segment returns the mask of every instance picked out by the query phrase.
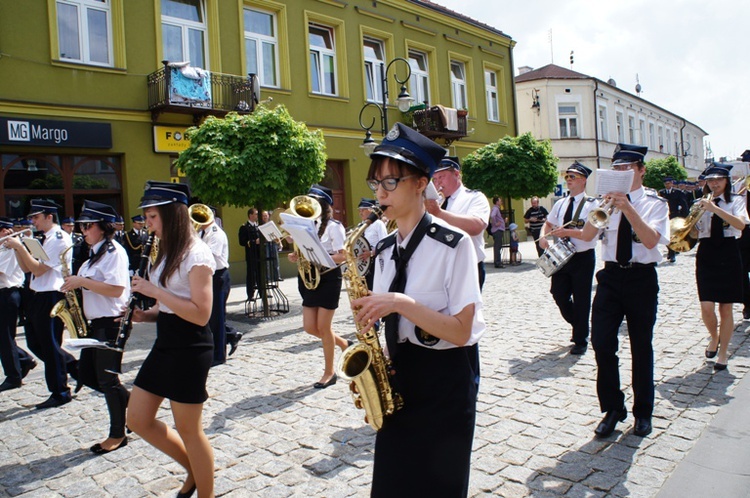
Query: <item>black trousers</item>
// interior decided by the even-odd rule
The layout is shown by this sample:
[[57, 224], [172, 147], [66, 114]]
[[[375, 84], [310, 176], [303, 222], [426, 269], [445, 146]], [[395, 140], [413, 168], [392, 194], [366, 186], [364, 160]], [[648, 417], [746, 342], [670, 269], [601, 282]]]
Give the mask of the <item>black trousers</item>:
[[628, 333], [631, 345], [632, 365], [632, 382], [634, 394], [633, 415], [640, 418], [650, 418], [653, 411], [654, 400], [653, 349], [652, 345], [653, 329], [656, 318], [659, 286], [655, 267], [651, 266], [625, 269], [606, 267], [596, 274], [598, 284], [592, 311], [592, 334], [591, 339], [597, 363], [597, 392], [602, 413], [624, 408], [624, 395], [620, 387], [618, 347], [619, 347], [618, 332], [624, 317], [627, 322]]
[[17, 345], [16, 340], [17, 323], [21, 301], [21, 288], [17, 287], [0, 289], [0, 359], [5, 375], [9, 381], [15, 384], [21, 382], [21, 367], [34, 361], [29, 353]]
[[595, 266], [595, 251], [591, 249], [584, 252], [574, 254], [569, 262], [552, 275], [550, 291], [565, 321], [573, 327], [572, 340], [576, 345], [587, 345], [587, 340], [589, 333], [589, 318], [591, 305], [592, 282]]
[[[92, 348], [86, 348], [81, 351], [78, 367], [79, 382], [104, 395], [110, 417], [109, 438], [120, 438], [125, 437], [125, 431], [126, 409], [129, 398], [129, 391], [120, 383], [119, 376], [110, 372], [118, 370], [124, 353], [106, 349]], [[120, 322], [115, 322], [115, 318], [102, 318], [91, 320], [88, 337], [107, 342], [116, 340]]]
[[538, 256], [540, 256], [544, 253], [544, 249], [541, 248], [539, 244], [539, 239], [541, 232], [541, 228], [530, 228], [529, 232], [530, 232], [532, 238], [535, 242], [535, 246], [536, 250]]
[[230, 288], [230, 276], [227, 268], [215, 271], [212, 282], [213, 288], [213, 299], [211, 316], [208, 323], [213, 335], [214, 347], [214, 365], [218, 364], [222, 364], [226, 362], [226, 346], [227, 342], [226, 327], [226, 303]]
[[480, 292], [483, 288], [486, 276], [485, 266], [483, 261], [482, 261], [478, 263], [478, 274], [480, 290]]
[[29, 309], [28, 323], [26, 327], [26, 336], [27, 344], [32, 353], [42, 360], [45, 365], [45, 378], [48, 390], [56, 398], [66, 399], [71, 396], [67, 381], [67, 373], [71, 371], [73, 376], [77, 375], [77, 362], [74, 357], [61, 348], [63, 329], [63, 322], [58, 318], [50, 318], [50, 311], [59, 300], [64, 299], [63, 293], [54, 291], [33, 293]]

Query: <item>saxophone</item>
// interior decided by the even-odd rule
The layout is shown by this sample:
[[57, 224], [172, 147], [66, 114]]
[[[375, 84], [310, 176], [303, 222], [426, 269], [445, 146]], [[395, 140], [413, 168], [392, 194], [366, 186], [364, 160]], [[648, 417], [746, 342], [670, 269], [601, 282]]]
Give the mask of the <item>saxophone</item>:
[[[342, 354], [337, 365], [337, 373], [342, 379], [350, 381], [350, 390], [356, 407], [365, 410], [366, 415], [365, 419], [371, 427], [377, 431], [382, 427], [384, 417], [392, 414], [403, 406], [403, 400], [400, 394], [396, 393], [390, 383], [389, 374], [391, 363], [384, 355], [377, 333], [372, 327], [364, 331], [355, 319], [358, 343], [347, 348]], [[370, 216], [348, 235], [344, 247], [346, 259], [346, 268], [343, 275], [350, 301], [365, 296], [369, 293], [365, 277], [357, 272], [357, 259], [354, 249], [356, 240], [362, 236], [367, 227], [382, 215], [382, 211], [376, 208]]]
[[[87, 324], [80, 306], [76, 292], [73, 290], [65, 292], [65, 299], [62, 299], [56, 303], [50, 312], [50, 318], [58, 317], [63, 322], [72, 339], [88, 336]], [[68, 277], [71, 273], [66, 257], [67, 252], [74, 248], [77, 244], [72, 244], [61, 253], [59, 257], [61, 265], [62, 277]]]

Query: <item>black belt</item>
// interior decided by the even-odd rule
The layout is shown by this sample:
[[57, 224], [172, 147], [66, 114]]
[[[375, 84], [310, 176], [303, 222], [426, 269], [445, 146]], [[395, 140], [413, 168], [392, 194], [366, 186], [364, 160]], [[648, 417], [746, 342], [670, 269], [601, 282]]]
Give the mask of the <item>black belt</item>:
[[605, 268], [610, 269], [635, 269], [652, 268], [656, 266], [656, 263], [634, 263], [632, 262], [625, 265], [622, 265], [616, 262], [611, 262], [607, 261], [605, 264]]
[[0, 290], [0, 294], [8, 293], [10, 292], [19, 291], [23, 290], [23, 287], [19, 287], [21, 286], [17, 287], [13, 287], [1, 288]]

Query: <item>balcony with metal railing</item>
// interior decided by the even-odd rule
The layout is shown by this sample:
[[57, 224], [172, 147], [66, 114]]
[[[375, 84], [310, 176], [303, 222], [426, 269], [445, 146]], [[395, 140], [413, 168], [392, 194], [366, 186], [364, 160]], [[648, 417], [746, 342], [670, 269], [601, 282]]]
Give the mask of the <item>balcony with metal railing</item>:
[[248, 113], [252, 112], [258, 102], [259, 86], [257, 77], [251, 73], [246, 77], [206, 71], [199, 68], [193, 68], [184, 64], [173, 64], [168, 61], [162, 61], [165, 66], [147, 76], [148, 94], [148, 105], [152, 115], [152, 121], [156, 122], [161, 113], [176, 113], [191, 114], [195, 123], [199, 122], [201, 118], [207, 115], [223, 116], [229, 112]]
[[[467, 129], [467, 110], [452, 110], [439, 106], [435, 105], [413, 111], [413, 127], [422, 134], [434, 140], [441, 139], [445, 141], [447, 146], [454, 141], [468, 136]], [[450, 111], [456, 113], [455, 122], [451, 123]]]

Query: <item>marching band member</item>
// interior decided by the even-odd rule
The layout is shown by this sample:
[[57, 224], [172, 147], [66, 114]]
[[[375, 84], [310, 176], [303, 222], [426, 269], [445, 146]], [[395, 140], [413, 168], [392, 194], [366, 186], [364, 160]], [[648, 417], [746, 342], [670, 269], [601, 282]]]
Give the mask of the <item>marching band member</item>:
[[133, 276], [138, 269], [140, 264], [141, 252], [144, 244], [148, 238], [148, 232], [144, 228], [144, 219], [142, 215], [131, 216], [132, 225], [130, 230], [124, 233], [123, 239], [125, 248], [128, 258], [130, 275]]
[[[663, 259], [658, 244], [669, 244], [668, 207], [666, 201], [654, 192], [643, 187], [643, 180], [646, 170], [644, 163], [647, 147], [618, 143], [613, 156], [612, 170], [621, 171], [633, 170], [634, 174], [629, 194], [614, 192], [604, 196], [614, 208], [604, 232], [601, 249], [605, 267], [597, 273], [597, 290], [593, 301], [591, 339], [597, 363], [597, 390], [601, 411], [606, 414], [594, 432], [599, 438], [611, 435], [618, 422], [624, 421], [627, 416], [624, 394], [620, 386], [618, 347], [618, 332], [624, 317], [627, 321], [632, 354], [632, 382], [634, 394], [633, 413], [635, 417], [634, 434], [643, 438], [653, 430], [651, 420], [654, 404], [654, 359], [652, 341], [657, 309], [657, 300], [659, 288], [655, 265]], [[587, 222], [580, 236], [583, 240], [593, 240], [600, 231]]]
[[481, 290], [485, 279], [485, 270], [484, 266], [485, 252], [484, 233], [487, 227], [491, 209], [486, 196], [479, 191], [467, 189], [462, 182], [460, 166], [458, 157], [444, 157], [436, 169], [433, 179], [436, 187], [444, 196], [443, 204], [439, 206], [436, 200], [426, 200], [427, 211], [433, 216], [439, 218], [464, 231], [470, 236], [474, 245], [478, 263], [478, 279]]
[[246, 286], [247, 300], [251, 301], [255, 299], [256, 291], [260, 293], [260, 286], [265, 284], [260, 281], [260, 245], [262, 236], [258, 228], [258, 210], [252, 207], [247, 210], [247, 222], [240, 226], [238, 233], [239, 244], [245, 248], [246, 272]]
[[467, 234], [426, 212], [424, 192], [444, 152], [443, 148], [412, 129], [398, 122], [371, 156], [368, 184], [375, 193], [380, 205], [397, 224], [398, 229], [380, 242], [376, 250], [374, 287], [372, 295], [353, 300], [357, 321], [367, 329], [379, 319], [384, 319], [388, 355], [393, 363], [396, 390], [403, 395], [404, 407], [386, 418], [376, 437], [372, 491], [372, 497], [417, 496], [466, 496], [468, 491], [471, 451], [475, 421], [479, 374], [478, 342], [485, 329], [475, 247]]
[[[61, 348], [64, 325], [60, 319], [50, 317], [50, 312], [56, 303], [65, 297], [60, 290], [63, 284], [61, 254], [72, 245], [71, 237], [54, 221], [61, 206], [48, 199], [32, 199], [29, 216], [35, 228], [44, 234], [43, 248], [50, 260], [44, 261], [36, 260], [17, 237], [9, 238], [4, 244], [14, 250], [17, 260], [23, 271], [31, 273], [29, 313], [27, 317], [26, 336], [28, 348], [45, 363], [45, 378], [50, 397], [45, 401], [36, 405], [37, 410], [60, 406], [71, 401], [72, 397], [67, 381], [67, 374], [77, 377], [77, 361], [68, 353]], [[70, 270], [72, 267], [72, 250], [65, 253], [65, 262]]]
[[[738, 240], [745, 226], [749, 222], [743, 197], [731, 194], [731, 185], [729, 172], [733, 165], [715, 163], [704, 172], [706, 183], [704, 193], [712, 192], [713, 202], [703, 198], [697, 201], [705, 211], [696, 225], [699, 243], [696, 258], [696, 277], [702, 318], [710, 336], [710, 341], [704, 355], [709, 359], [717, 357], [713, 370], [718, 371], [727, 369], [728, 349], [734, 327], [732, 312], [732, 303], [743, 303], [742, 264]], [[719, 322], [714, 308], [717, 302], [719, 306]]]
[[[371, 251], [364, 251], [361, 257], [365, 259], [371, 259], [373, 256], [373, 252], [378, 242], [387, 236], [387, 232], [385, 224], [381, 219], [378, 219], [368, 225], [364, 233], [364, 237], [371, 247]], [[362, 198], [358, 206], [360, 218], [363, 222], [367, 219], [377, 205], [377, 201], [373, 199]], [[365, 276], [369, 290], [372, 290], [374, 274], [374, 265], [372, 261]]]
[[592, 170], [576, 161], [567, 168], [565, 176], [569, 196], [557, 201], [543, 226], [539, 243], [540, 247], [546, 250], [549, 246], [549, 241], [544, 237], [556, 227], [563, 227], [553, 231], [556, 236], [570, 239], [575, 248], [576, 252], [566, 264], [552, 275], [550, 291], [563, 317], [572, 327], [572, 347], [570, 353], [574, 355], [583, 355], [587, 350], [589, 331], [589, 318], [591, 305], [592, 282], [595, 266], [595, 254], [596, 240], [586, 241], [579, 238], [589, 213], [597, 205], [593, 198], [586, 196], [585, 191], [587, 180]]
[[[22, 379], [36, 366], [36, 362], [29, 353], [17, 345], [16, 340], [17, 325], [21, 304], [21, 293], [24, 283], [24, 274], [12, 250], [5, 248], [0, 248], [0, 359], [6, 378], [0, 385], [0, 392], [18, 388], [22, 385]], [[6, 218], [0, 218], [0, 237], [10, 236], [13, 232], [13, 222]]]
[[[200, 240], [190, 220], [187, 206], [190, 193], [188, 185], [149, 181], [139, 207], [144, 210], [147, 226], [160, 240], [159, 253], [149, 273], [150, 281], [134, 275], [131, 290], [155, 299], [158, 303], [148, 311], [134, 310], [133, 322], [156, 321], [157, 338], [135, 379], [127, 414], [127, 426], [156, 448], [169, 456], [186, 469], [187, 477], [178, 495], [183, 498], [191, 496], [197, 488], [199, 497], [213, 497], [214, 479], [214, 463], [213, 452], [202, 426], [203, 403], [207, 400], [206, 382], [213, 360], [213, 340], [208, 325], [212, 304], [212, 276], [216, 262], [208, 246]], [[169, 399], [176, 430], [156, 418], [159, 407], [165, 398]]]
[[[87, 244], [90, 248], [90, 257], [84, 262], [76, 275], [67, 277], [61, 289], [64, 292], [82, 289], [82, 307], [89, 324], [87, 337], [104, 342], [114, 342], [120, 329], [118, 319], [127, 303], [130, 292], [130, 277], [128, 267], [128, 255], [123, 247], [112, 240], [115, 232], [114, 223], [117, 213], [111, 206], [86, 199], [78, 221], [83, 231]], [[85, 348], [81, 350], [78, 369], [79, 382], [103, 394], [107, 405], [110, 417], [109, 437], [101, 443], [94, 444], [90, 449], [94, 454], [104, 454], [126, 446], [125, 419], [129, 393], [120, 382], [118, 375], [110, 372], [118, 370], [123, 354], [109, 349]]]
[[[309, 334], [321, 339], [324, 353], [324, 373], [318, 382], [314, 383], [313, 387], [319, 389], [329, 387], [337, 382], [334, 365], [335, 346], [339, 346], [343, 352], [350, 343], [333, 332], [332, 323], [335, 312], [338, 306], [342, 285], [342, 277], [340, 266], [321, 274], [319, 286], [314, 289], [306, 289], [302, 279], [298, 274], [298, 288], [303, 300], [303, 329]], [[320, 185], [313, 185], [307, 194], [317, 199], [322, 206], [322, 215], [319, 221], [318, 236], [323, 247], [337, 265], [345, 261], [343, 250], [346, 236], [344, 226], [332, 217], [333, 198], [331, 189]], [[288, 256], [289, 261], [297, 264], [298, 256], [293, 250]]]

